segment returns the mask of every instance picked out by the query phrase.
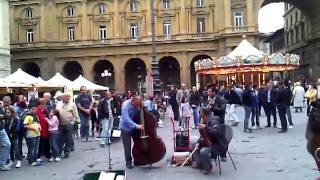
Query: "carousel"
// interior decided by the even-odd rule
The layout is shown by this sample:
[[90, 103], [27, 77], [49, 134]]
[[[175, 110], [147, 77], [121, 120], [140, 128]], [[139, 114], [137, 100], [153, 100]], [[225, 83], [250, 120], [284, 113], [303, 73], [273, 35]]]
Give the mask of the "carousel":
[[259, 86], [267, 81], [272, 80], [272, 74], [278, 72], [283, 73], [283, 72], [287, 73], [292, 70], [298, 68], [300, 60], [300, 56], [293, 54], [285, 54], [279, 53], [273, 54], [269, 56], [262, 52], [257, 49], [245, 39], [245, 37], [241, 42], [232, 52], [225, 56], [223, 56], [218, 59], [213, 58], [211, 59], [203, 59], [195, 62], [195, 68], [197, 76], [196, 78], [198, 87], [211, 83], [218, 84], [223, 84], [227, 85], [232, 84], [238, 84], [253, 83]]

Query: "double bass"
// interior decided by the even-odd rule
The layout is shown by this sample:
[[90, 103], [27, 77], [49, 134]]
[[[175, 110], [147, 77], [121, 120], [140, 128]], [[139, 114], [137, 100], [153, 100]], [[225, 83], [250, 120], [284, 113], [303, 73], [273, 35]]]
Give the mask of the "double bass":
[[[157, 136], [156, 127], [157, 129], [157, 121], [154, 115], [145, 109], [142, 102], [139, 113], [136, 114], [133, 119], [135, 123], [144, 125], [144, 131], [138, 130], [133, 134], [133, 140], [134, 144], [133, 146], [132, 153], [134, 161], [134, 165], [142, 166], [147, 165], [151, 165], [161, 160], [165, 156], [166, 152], [166, 148], [164, 143], [161, 138]], [[138, 83], [139, 91], [139, 95], [142, 96], [142, 78], [139, 77], [139, 85]]]

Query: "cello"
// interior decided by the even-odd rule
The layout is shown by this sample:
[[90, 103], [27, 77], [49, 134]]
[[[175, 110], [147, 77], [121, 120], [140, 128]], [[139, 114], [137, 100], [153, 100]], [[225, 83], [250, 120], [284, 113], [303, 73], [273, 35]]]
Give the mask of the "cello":
[[[142, 166], [147, 165], [151, 165], [161, 160], [165, 156], [166, 152], [166, 148], [164, 143], [161, 138], [157, 136], [156, 127], [157, 129], [157, 121], [154, 115], [145, 109], [142, 102], [139, 113], [134, 116], [133, 120], [138, 124], [144, 125], [144, 131], [139, 130], [133, 133], [133, 140], [134, 144], [132, 149], [132, 153], [134, 161], [134, 165]], [[139, 95], [142, 96], [142, 79], [139, 75], [139, 81], [138, 85], [139, 89]]]

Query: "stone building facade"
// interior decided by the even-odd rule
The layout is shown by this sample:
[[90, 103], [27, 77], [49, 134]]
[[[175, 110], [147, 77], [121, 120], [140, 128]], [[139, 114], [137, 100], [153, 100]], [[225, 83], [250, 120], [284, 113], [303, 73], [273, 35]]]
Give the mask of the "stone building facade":
[[[151, 71], [151, 39], [150, 0], [18, 0], [10, 0], [10, 14], [12, 65], [12, 69], [15, 70], [20, 67], [30, 74], [47, 79], [53, 76], [56, 72], [60, 72], [71, 80], [75, 79], [79, 74], [83, 74], [87, 79], [102, 85], [107, 85], [118, 90], [136, 89], [137, 75], [149, 75]], [[157, 58], [160, 69], [160, 76], [163, 87], [168, 85], [186, 83], [189, 87], [195, 84], [195, 77], [193, 63], [200, 59], [208, 57], [218, 57], [231, 51], [241, 41], [244, 34], [250, 42], [258, 46], [259, 41], [258, 34], [257, 14], [263, 2], [254, 0], [155, 0], [154, 6], [155, 10], [155, 18], [157, 53]], [[106, 70], [112, 73], [112, 77], [101, 77], [101, 73]]]

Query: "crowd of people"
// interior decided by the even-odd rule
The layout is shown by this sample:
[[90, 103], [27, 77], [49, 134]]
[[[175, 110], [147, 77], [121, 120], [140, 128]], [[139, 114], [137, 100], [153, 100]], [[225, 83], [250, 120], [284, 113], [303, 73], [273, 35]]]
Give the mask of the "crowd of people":
[[[292, 120], [290, 106], [293, 106], [297, 113], [302, 111], [306, 103], [308, 116], [311, 110], [310, 105], [317, 100], [320, 94], [317, 90], [320, 86], [315, 84], [306, 86], [300, 82], [292, 84], [280, 81], [276, 82], [271, 82], [259, 87], [255, 84], [223, 86], [210, 85], [205, 89], [198, 89], [194, 87], [189, 91], [185, 84], [181, 84], [181, 88], [177, 89], [172, 86], [170, 90], [166, 91], [161, 95], [139, 97], [133, 90], [122, 94], [105, 91], [97, 102], [88, 93], [85, 86], [80, 87], [80, 93], [73, 102], [69, 93], [57, 93], [53, 99], [50, 93], [44, 93], [42, 98], [37, 98], [33, 93], [28, 101], [23, 95], [19, 95], [16, 101], [12, 102], [11, 96], [4, 96], [0, 110], [0, 141], [1, 145], [0, 164], [0, 169], [5, 171], [14, 166], [19, 169], [22, 165], [23, 155], [22, 147], [25, 140], [28, 151], [26, 158], [30, 166], [40, 166], [45, 157], [49, 162], [59, 162], [62, 158], [69, 158], [70, 152], [75, 150], [74, 138], [80, 138], [85, 142], [90, 141], [90, 136], [99, 138], [99, 142], [102, 148], [109, 143], [113, 126], [115, 120], [120, 120], [119, 127], [122, 132], [122, 140], [124, 144], [126, 164], [128, 168], [132, 168], [131, 145], [130, 132], [134, 129], [144, 130], [143, 125], [136, 124], [132, 119], [134, 113], [143, 105], [147, 110], [155, 115], [159, 127], [163, 127], [166, 111], [171, 120], [178, 121], [181, 129], [189, 128], [198, 129], [205, 129], [213, 134], [208, 134], [210, 140], [220, 142], [217, 147], [211, 146], [210, 153], [212, 153], [212, 149], [216, 149], [216, 154], [221, 156], [222, 161], [226, 161], [226, 142], [220, 141], [221, 131], [214, 129], [209, 129], [208, 124], [214, 124], [214, 128], [231, 121], [231, 126], [238, 126], [240, 120], [236, 113], [237, 108], [244, 107], [243, 132], [251, 133], [257, 129], [262, 129], [260, 120], [262, 108], [267, 118], [267, 124], [264, 128], [275, 127], [281, 127], [280, 133], [285, 133], [294, 125]], [[201, 161], [201, 156], [208, 157], [209, 150], [200, 151], [196, 154], [194, 168], [204, 168], [206, 173], [210, 173], [212, 166], [210, 161]], [[277, 113], [282, 126], [278, 126]], [[189, 120], [194, 120], [191, 127]], [[251, 118], [251, 126], [248, 125]], [[273, 116], [273, 122], [270, 121]]]

